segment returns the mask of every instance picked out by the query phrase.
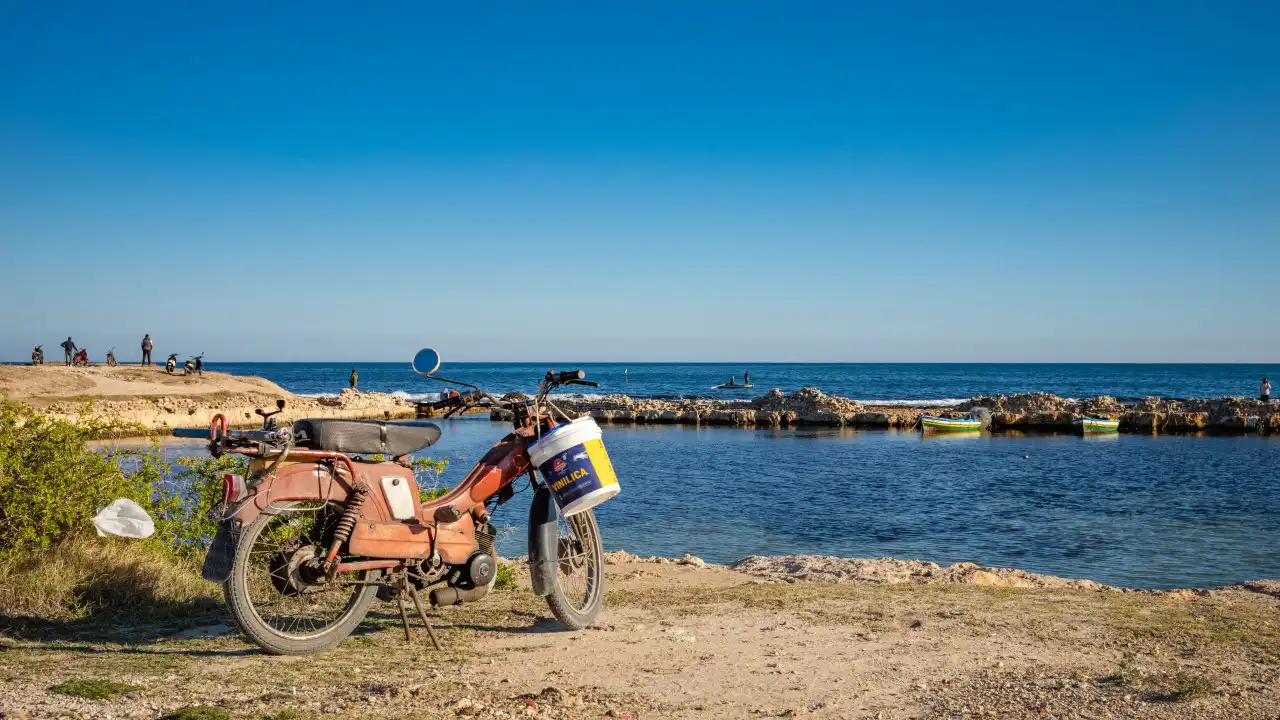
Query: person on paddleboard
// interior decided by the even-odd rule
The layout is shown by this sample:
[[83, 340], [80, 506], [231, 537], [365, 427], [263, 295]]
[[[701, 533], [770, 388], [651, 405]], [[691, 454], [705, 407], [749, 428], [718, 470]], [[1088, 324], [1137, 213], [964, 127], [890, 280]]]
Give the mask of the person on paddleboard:
[[744, 371], [744, 385], [751, 385], [750, 380], [749, 371]]

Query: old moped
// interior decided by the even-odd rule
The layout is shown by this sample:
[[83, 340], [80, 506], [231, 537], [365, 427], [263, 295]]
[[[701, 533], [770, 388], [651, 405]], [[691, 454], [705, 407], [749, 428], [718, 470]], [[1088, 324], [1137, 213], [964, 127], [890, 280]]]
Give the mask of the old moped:
[[203, 577], [222, 584], [227, 602], [242, 631], [265, 651], [275, 654], [306, 654], [335, 647], [359, 625], [378, 595], [396, 600], [407, 639], [411, 636], [406, 608], [412, 602], [436, 647], [440, 648], [419, 597], [424, 593], [433, 606], [451, 606], [483, 599], [495, 584], [498, 570], [492, 513], [515, 494], [513, 484], [524, 477], [534, 489], [528, 523], [528, 558], [533, 593], [544, 597], [556, 618], [571, 631], [592, 625], [601, 609], [604, 595], [603, 552], [599, 528], [592, 509], [562, 514], [548, 484], [530, 460], [530, 446], [569, 419], [547, 400], [548, 391], [563, 385], [589, 385], [581, 371], [547, 372], [535, 397], [506, 402], [474, 386], [435, 376], [441, 360], [433, 350], [422, 350], [412, 364], [418, 374], [471, 388], [433, 404], [448, 417], [475, 407], [496, 408], [512, 419], [513, 431], [497, 442], [455, 487], [441, 497], [425, 501], [415, 480], [410, 455], [434, 444], [442, 432], [433, 422], [329, 419], [301, 419], [284, 428], [273, 417], [284, 409], [283, 399], [272, 412], [260, 410], [261, 430], [228, 430], [225, 416], [216, 416], [209, 429], [178, 429], [175, 436], [207, 438], [214, 457], [233, 452], [250, 459], [248, 476], [225, 475], [219, 525], [203, 567]]

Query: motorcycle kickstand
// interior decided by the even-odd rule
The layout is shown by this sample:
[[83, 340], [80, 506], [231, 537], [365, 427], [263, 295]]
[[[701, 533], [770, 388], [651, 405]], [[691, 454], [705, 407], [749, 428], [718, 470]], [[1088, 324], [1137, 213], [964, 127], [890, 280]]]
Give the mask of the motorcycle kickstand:
[[397, 598], [397, 603], [399, 610], [405, 635], [406, 642], [412, 641], [408, 618], [405, 607], [405, 591], [402, 589]]
[[[414, 585], [408, 584], [408, 591], [415, 604], [418, 613], [427, 631], [435, 650], [440, 651], [442, 648], [421, 603], [418, 593]], [[402, 616], [405, 611], [402, 604], [401, 608]], [[406, 630], [407, 628], [407, 619], [406, 622]]]

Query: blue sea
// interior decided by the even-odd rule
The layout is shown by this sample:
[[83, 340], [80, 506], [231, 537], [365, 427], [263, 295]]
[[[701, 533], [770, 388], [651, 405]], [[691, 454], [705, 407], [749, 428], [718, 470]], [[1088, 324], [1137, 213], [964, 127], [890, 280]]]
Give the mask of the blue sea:
[[[867, 430], [745, 430], [725, 428], [606, 426], [604, 440], [623, 484], [623, 493], [597, 509], [607, 548], [675, 557], [687, 551], [712, 562], [728, 562], [750, 554], [822, 554], [923, 559], [943, 563], [966, 561], [1143, 588], [1214, 586], [1261, 578], [1280, 578], [1280, 438], [1121, 435], [1101, 438], [1010, 433], [934, 438], [907, 432]], [[544, 371], [582, 368], [607, 391], [647, 396], [721, 396], [710, 387], [748, 369], [756, 388], [742, 398], [776, 387], [787, 391], [807, 386], [863, 400], [932, 401], [965, 398], [975, 394], [1042, 390], [1066, 396], [1185, 397], [1253, 394], [1261, 377], [1278, 368], [1251, 365], [872, 365], [475, 363], [445, 365], [440, 373], [496, 391], [532, 391]], [[422, 454], [451, 461], [442, 480], [453, 483], [510, 427], [474, 416], [444, 421], [442, 441]], [[325, 395], [345, 387], [351, 364], [209, 364], [211, 369], [265, 376], [293, 392]], [[357, 364], [361, 388], [420, 396], [440, 387], [413, 374], [406, 364]], [[497, 521], [508, 529], [500, 550], [511, 557], [522, 553], [527, 492], [500, 509]]]
[[[790, 391], [808, 387], [859, 400], [918, 403], [957, 402], [975, 395], [1040, 391], [1067, 397], [1081, 397], [1105, 394], [1129, 400], [1153, 395], [1174, 398], [1255, 395], [1263, 375], [1277, 376], [1280, 366], [1243, 364], [1187, 365], [1165, 364], [987, 364], [842, 363], [822, 364], [710, 363], [445, 363], [437, 374], [477, 385], [492, 392], [533, 391], [547, 369], [585, 369], [588, 379], [602, 384], [594, 393], [621, 393], [645, 397], [752, 397], [773, 388]], [[208, 369], [266, 377], [294, 393], [309, 395], [333, 394], [346, 387], [350, 370], [358, 370], [361, 389], [418, 396], [436, 392], [443, 386], [415, 375], [406, 363], [207, 363]], [[713, 390], [733, 377], [740, 383], [749, 372], [754, 390]]]

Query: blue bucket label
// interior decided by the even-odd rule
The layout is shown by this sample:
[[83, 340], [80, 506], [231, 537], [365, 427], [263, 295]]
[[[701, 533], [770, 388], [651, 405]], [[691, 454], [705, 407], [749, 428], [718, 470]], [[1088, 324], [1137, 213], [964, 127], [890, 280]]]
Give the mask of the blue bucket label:
[[603, 487], [617, 484], [616, 475], [601, 440], [591, 440], [556, 455], [541, 465], [540, 469], [561, 507], [567, 506], [584, 496]]

